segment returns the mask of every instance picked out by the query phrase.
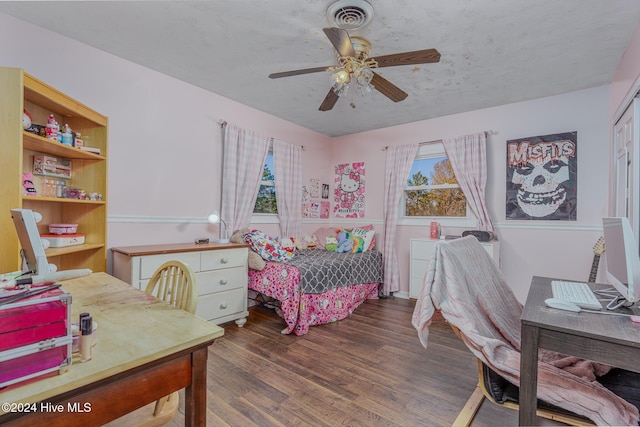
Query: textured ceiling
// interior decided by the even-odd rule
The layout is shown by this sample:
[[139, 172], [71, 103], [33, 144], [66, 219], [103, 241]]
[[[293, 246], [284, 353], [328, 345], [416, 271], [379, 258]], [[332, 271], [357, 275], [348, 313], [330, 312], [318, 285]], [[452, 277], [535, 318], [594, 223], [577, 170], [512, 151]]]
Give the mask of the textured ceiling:
[[377, 91], [365, 98], [340, 99], [332, 111], [320, 112], [318, 108], [329, 88], [329, 73], [317, 73], [272, 80], [267, 77], [270, 73], [336, 64], [335, 52], [321, 29], [330, 25], [325, 12], [333, 0], [222, 0], [217, 1], [27, 2], [0, 1], [0, 11], [27, 21], [326, 135], [337, 136], [608, 84], [640, 17], [640, 0], [370, 0], [376, 15], [366, 28], [352, 31], [351, 35], [366, 37], [372, 44], [371, 56], [437, 47], [442, 55], [440, 63], [382, 68], [379, 73], [409, 94], [406, 100], [395, 104]]

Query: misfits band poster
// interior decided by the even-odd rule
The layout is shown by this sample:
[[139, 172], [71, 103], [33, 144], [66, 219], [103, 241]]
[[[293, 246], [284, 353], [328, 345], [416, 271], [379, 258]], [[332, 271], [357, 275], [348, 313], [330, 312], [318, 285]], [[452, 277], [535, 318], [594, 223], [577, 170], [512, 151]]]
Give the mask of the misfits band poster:
[[511, 140], [507, 141], [506, 220], [576, 220], [577, 204], [577, 132], [562, 133]]
[[335, 167], [334, 202], [335, 200], [334, 211], [334, 216], [340, 218], [360, 218], [364, 217], [365, 207], [365, 166], [364, 162], [355, 162], [351, 163], [341, 164]]

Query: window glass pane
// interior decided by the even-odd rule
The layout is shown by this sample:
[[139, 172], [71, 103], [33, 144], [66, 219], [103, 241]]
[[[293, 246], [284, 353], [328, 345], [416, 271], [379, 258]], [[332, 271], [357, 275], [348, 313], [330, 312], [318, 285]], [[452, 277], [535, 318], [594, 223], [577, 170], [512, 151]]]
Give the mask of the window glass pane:
[[445, 189], [421, 190], [410, 190], [406, 192], [406, 216], [446, 217], [466, 217], [466, 201], [462, 191], [458, 188], [449, 188]]
[[275, 195], [275, 189], [274, 182], [275, 178], [273, 174], [273, 153], [268, 153], [263, 170], [262, 183], [259, 190], [255, 206], [253, 211], [254, 213], [269, 214], [277, 214], [277, 207]]
[[405, 192], [405, 216], [410, 217], [467, 217], [465, 196], [458, 185], [450, 163], [447, 157], [440, 155], [415, 160], [408, 179]]

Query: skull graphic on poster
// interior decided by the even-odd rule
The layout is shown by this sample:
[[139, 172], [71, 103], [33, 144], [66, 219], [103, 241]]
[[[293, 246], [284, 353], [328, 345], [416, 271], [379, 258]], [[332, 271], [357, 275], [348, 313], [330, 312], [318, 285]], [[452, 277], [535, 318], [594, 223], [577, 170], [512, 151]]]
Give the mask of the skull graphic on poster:
[[566, 133], [511, 140], [507, 142], [507, 195], [506, 216], [509, 219], [576, 220], [576, 196], [577, 132]]

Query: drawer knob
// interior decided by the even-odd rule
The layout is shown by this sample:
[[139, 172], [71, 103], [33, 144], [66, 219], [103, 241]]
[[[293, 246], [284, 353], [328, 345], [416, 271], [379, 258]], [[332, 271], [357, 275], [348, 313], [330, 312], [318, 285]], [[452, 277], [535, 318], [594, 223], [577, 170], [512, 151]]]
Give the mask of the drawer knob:
[[221, 279], [220, 282], [221, 285], [226, 285], [228, 282], [228, 280], [226, 279]]
[[224, 264], [228, 263], [228, 259], [226, 258], [221, 258], [221, 263]]
[[227, 308], [228, 306], [226, 302], [224, 302], [220, 304], [220, 309], [224, 309], [223, 310]]

